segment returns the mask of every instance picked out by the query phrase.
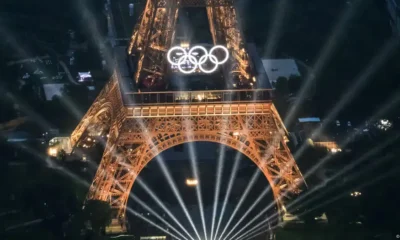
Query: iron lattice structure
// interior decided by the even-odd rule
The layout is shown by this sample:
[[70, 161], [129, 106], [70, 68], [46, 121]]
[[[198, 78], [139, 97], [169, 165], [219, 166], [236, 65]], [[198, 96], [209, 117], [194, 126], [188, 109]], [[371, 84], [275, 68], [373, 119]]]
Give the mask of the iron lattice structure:
[[[238, 90], [162, 93], [123, 93], [120, 88], [117, 70], [101, 92], [70, 137], [71, 145], [76, 149], [83, 147], [95, 136], [107, 136], [103, 156], [86, 199], [106, 200], [115, 211], [113, 224], [121, 227], [114, 231], [124, 231], [124, 221], [130, 192], [137, 176], [150, 161], [161, 152], [177, 145], [189, 142], [206, 141], [223, 144], [243, 153], [257, 165], [270, 183], [278, 208], [282, 209], [285, 199], [300, 192], [303, 178], [287, 146], [287, 132], [271, 100], [271, 90]], [[140, 54], [139, 66], [136, 73], [136, 80], [140, 80], [143, 74], [163, 74], [163, 64], [165, 52], [171, 45], [178, 8], [185, 4], [189, 6], [206, 6], [215, 43], [225, 42], [231, 51], [234, 73], [246, 78], [251, 75], [248, 69], [247, 53], [243, 50], [241, 36], [237, 26], [235, 10], [231, 0], [187, 0], [183, 1], [171, 0], [148, 0], [139, 26], [135, 29], [129, 51]], [[195, 98], [202, 94], [201, 101]], [[182, 102], [182, 95], [187, 101]]]
[[237, 19], [237, 13], [232, 0], [148, 0], [144, 11], [139, 20], [139, 24], [136, 25], [128, 49], [130, 55], [136, 56], [137, 62], [134, 63], [136, 72], [134, 78], [137, 84], [147, 77], [154, 79], [161, 79], [167, 73], [166, 55], [175, 36], [175, 30], [179, 8], [184, 7], [206, 7], [211, 34], [213, 39], [214, 45], [222, 44], [228, 48], [232, 56], [228, 64], [225, 69], [226, 76], [230, 75], [229, 82], [248, 87], [254, 75], [251, 70], [251, 66], [248, 54], [244, 47], [244, 43]]
[[115, 219], [122, 221], [125, 217], [126, 208], [130, 192], [136, 178], [143, 168], [156, 156], [161, 152], [175, 146], [188, 142], [205, 141], [223, 144], [241, 152], [254, 162], [264, 174], [270, 184], [279, 209], [281, 209], [286, 199], [292, 195], [300, 192], [303, 179], [300, 171], [287, 146], [287, 132], [272, 102], [268, 101], [244, 101], [229, 103], [193, 103], [189, 105], [173, 104], [123, 106], [118, 81], [114, 77], [103, 90], [71, 136], [71, 145], [76, 146], [82, 145], [86, 136], [97, 136], [103, 134], [108, 134], [105, 151], [86, 199], [96, 199], [109, 202], [115, 212]]

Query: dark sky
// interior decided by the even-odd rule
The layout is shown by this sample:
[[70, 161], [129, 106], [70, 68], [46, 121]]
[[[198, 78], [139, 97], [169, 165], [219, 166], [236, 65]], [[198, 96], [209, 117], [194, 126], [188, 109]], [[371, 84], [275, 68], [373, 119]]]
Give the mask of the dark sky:
[[[253, 0], [251, 1], [241, 1], [240, 10], [245, 33], [248, 41], [255, 41], [261, 49], [270, 43], [270, 34], [277, 11], [279, 4], [286, 2], [280, 24], [279, 32], [273, 52], [275, 57], [285, 57], [290, 56], [307, 63], [311, 68], [321, 61], [319, 57], [324, 47], [332, 38], [332, 33], [342, 31], [341, 35], [333, 41], [336, 46], [331, 55], [323, 65], [321, 72], [317, 76], [317, 85], [316, 104], [318, 115], [322, 117], [327, 114], [347, 90], [351, 91], [350, 86], [356, 81], [357, 77], [369, 70], [368, 64], [383, 48], [385, 44], [392, 36], [387, 13], [384, 2], [371, 0], [359, 1], [354, 0], [350, 1], [344, 0], [333, 1], [327, 0], [297, 0], [277, 1]], [[348, 118], [364, 118], [376, 111], [379, 107], [394, 91], [399, 89], [398, 80], [400, 76], [399, 66], [400, 52], [398, 48], [393, 50], [381, 67], [371, 75], [369, 81], [344, 110], [341, 115]], [[337, 31], [333, 31], [336, 25], [343, 17], [343, 13], [348, 7], [358, 2], [362, 2], [355, 9], [349, 20]]]

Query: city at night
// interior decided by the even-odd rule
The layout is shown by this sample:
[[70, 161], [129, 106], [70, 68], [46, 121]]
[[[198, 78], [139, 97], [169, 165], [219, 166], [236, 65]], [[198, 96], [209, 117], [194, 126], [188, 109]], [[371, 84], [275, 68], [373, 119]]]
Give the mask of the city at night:
[[400, 0], [40, 0], [0, 0], [0, 173], [1, 196], [0, 205], [0, 239], [9, 240], [349, 240], [391, 240], [400, 238]]

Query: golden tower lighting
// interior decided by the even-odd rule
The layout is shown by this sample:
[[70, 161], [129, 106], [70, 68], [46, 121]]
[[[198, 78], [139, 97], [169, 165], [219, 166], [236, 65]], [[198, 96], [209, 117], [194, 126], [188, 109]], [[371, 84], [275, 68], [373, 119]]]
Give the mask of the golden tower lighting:
[[[70, 144], [72, 148], [82, 147], [88, 136], [108, 136], [103, 156], [87, 195], [88, 200], [95, 199], [109, 202], [113, 212], [112, 228], [114, 233], [127, 231], [125, 225], [127, 204], [132, 187], [138, 175], [153, 158], [165, 150], [184, 143], [202, 141], [218, 143], [228, 146], [244, 154], [259, 167], [270, 184], [278, 209], [281, 209], [288, 196], [298, 194], [304, 181], [301, 173], [286, 143], [287, 131], [272, 101], [272, 89], [256, 89], [252, 87], [240, 90], [169, 92], [135, 92], [125, 93], [121, 88], [118, 71], [115, 71], [110, 80], [105, 86], [71, 135]], [[128, 49], [128, 54], [135, 56], [136, 70], [133, 81], [137, 83], [150, 76], [161, 78], [166, 74], [168, 61], [165, 56], [172, 45], [179, 8], [184, 7], [206, 7], [211, 33], [215, 45], [224, 45], [229, 51], [229, 73], [244, 82], [256, 84], [244, 43], [237, 19], [233, 0], [148, 0], [141, 18], [134, 29]], [[197, 179], [189, 179], [188, 186], [195, 186]], [[187, 101], [183, 106], [180, 101], [182, 96], [187, 96]], [[187, 135], [187, 126], [191, 126], [191, 134]], [[159, 101], [168, 97], [168, 101]]]

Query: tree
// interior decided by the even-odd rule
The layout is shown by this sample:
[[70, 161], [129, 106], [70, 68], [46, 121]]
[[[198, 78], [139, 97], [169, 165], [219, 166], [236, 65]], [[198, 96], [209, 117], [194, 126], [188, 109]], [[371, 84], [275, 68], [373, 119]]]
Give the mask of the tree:
[[[34, 219], [38, 219], [43, 220], [37, 226], [52, 235], [56, 239], [61, 239], [65, 234], [65, 227], [70, 220], [76, 215], [81, 213], [82, 204], [87, 190], [87, 186], [81, 183], [83, 181], [77, 177], [73, 177], [65, 172], [72, 172], [65, 168], [51, 168], [30, 161], [27, 166], [21, 167], [9, 167], [7, 171], [7, 178], [4, 182], [9, 185], [4, 188], [11, 193], [5, 192], [4, 197], [5, 201], [7, 196], [14, 195], [15, 200], [9, 202], [13, 203], [8, 208], [19, 211], [17, 220], [22, 223]], [[34, 232], [30, 237], [36, 239], [51, 239], [41, 237]], [[24, 155], [18, 154], [19, 159], [26, 159], [30, 155]], [[82, 226], [79, 230], [84, 228]]]
[[288, 95], [289, 93], [288, 79], [284, 77], [279, 77], [276, 82], [275, 88], [277, 93], [278, 94], [282, 97], [284, 97]]
[[288, 89], [288, 83], [286, 78], [284, 77], [279, 77], [276, 82], [276, 83], [272, 85], [275, 87], [275, 96], [274, 103], [276, 106], [281, 116], [284, 118], [288, 109], [289, 105], [287, 101], [287, 97], [289, 92]]
[[72, 216], [66, 224], [65, 229], [65, 233], [66, 239], [77, 240], [84, 239], [86, 234], [85, 221], [82, 210], [76, 214]]
[[61, 149], [57, 154], [57, 159], [62, 162], [64, 162], [66, 158], [66, 154], [65, 150]]
[[83, 211], [84, 219], [89, 222], [92, 228], [93, 232], [97, 235], [101, 235], [102, 232], [104, 232], [106, 226], [110, 224], [112, 219], [112, 210], [108, 202], [97, 200], [89, 200], [86, 205]]
[[76, 85], [68, 84], [63, 87], [62, 92], [63, 97], [71, 98], [69, 99], [77, 106], [81, 106], [82, 104], [87, 105], [88, 103], [88, 97], [89, 91], [87, 87], [83, 85]]
[[[314, 147], [312, 146], [307, 146], [303, 153], [298, 157], [297, 156], [296, 161], [299, 166], [299, 168], [306, 172], [307, 172], [311, 169], [325, 157], [327, 156], [328, 152], [325, 148]], [[325, 179], [321, 179], [321, 178], [318, 171], [314, 171], [311, 175], [307, 177], [307, 183], [313, 185], [315, 185], [320, 183]], [[320, 168], [323, 169], [323, 166]], [[302, 146], [301, 144], [299, 147]]]
[[55, 237], [63, 237], [64, 227], [65, 223], [75, 214], [79, 213], [83, 200], [76, 197], [78, 194], [80, 186], [76, 184], [74, 180], [67, 176], [61, 171], [53, 170], [46, 168], [41, 171], [39, 182], [26, 190], [24, 199], [31, 199], [28, 201], [24, 201], [25, 205], [23, 210], [33, 212], [34, 216], [39, 219], [43, 219], [42, 225], [51, 232]]
[[1, 102], [0, 100], [0, 122], [2, 123], [8, 121], [17, 117], [16, 111], [15, 111], [13, 103], [10, 99], [6, 98], [5, 99], [3, 98]]
[[302, 85], [302, 81], [303, 81], [302, 77], [297, 75], [291, 75], [288, 80], [288, 90], [290, 93], [295, 94], [299, 91]]

